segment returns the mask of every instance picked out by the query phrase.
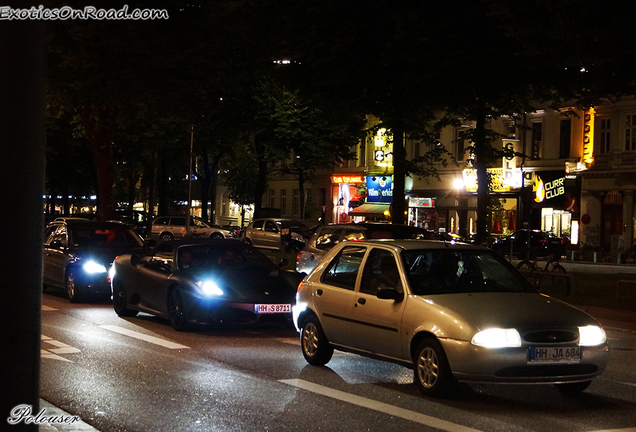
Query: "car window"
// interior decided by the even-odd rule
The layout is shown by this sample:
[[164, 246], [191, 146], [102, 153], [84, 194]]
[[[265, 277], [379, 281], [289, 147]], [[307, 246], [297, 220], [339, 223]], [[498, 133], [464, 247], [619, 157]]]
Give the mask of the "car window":
[[185, 217], [172, 217], [171, 220], [170, 225], [177, 226], [185, 226], [186, 222]]
[[170, 218], [161, 217], [154, 220], [153, 223], [155, 225], [168, 225]]
[[61, 225], [59, 226], [55, 226], [50, 228], [50, 230], [45, 238], [45, 245], [49, 245], [56, 240], [61, 242], [62, 246], [67, 247], [67, 230], [65, 226]]
[[208, 228], [209, 226], [203, 221], [199, 219], [195, 218], [194, 217], [191, 221], [193, 226], [199, 228]]
[[337, 233], [338, 228], [331, 227], [321, 229], [317, 236], [315, 243], [316, 248], [320, 250], [329, 250], [339, 241]]
[[253, 228], [256, 230], [262, 230], [264, 222], [264, 220], [255, 220], [253, 224]]
[[265, 231], [270, 232], [279, 232], [277, 225], [273, 221], [267, 220], [265, 223]]
[[403, 264], [412, 294], [419, 295], [476, 292], [537, 292], [529, 282], [507, 262], [497, 254], [489, 251], [453, 251], [446, 249], [428, 249], [424, 250], [409, 250], [402, 253]]
[[127, 246], [134, 246], [139, 247], [143, 246], [142, 240], [131, 230], [123, 226], [116, 226], [112, 225], [104, 226], [101, 225], [97, 226], [88, 225], [86, 226], [79, 226], [70, 228], [71, 239], [75, 247], [94, 247]]
[[356, 246], [349, 246], [343, 248], [340, 252], [329, 264], [322, 276], [322, 282], [326, 284], [332, 285], [351, 290], [354, 290], [357, 277], [363, 257], [367, 248]]
[[254, 248], [244, 245], [207, 245], [186, 246], [179, 248], [177, 252], [178, 265], [180, 270], [189, 272], [192, 271], [211, 270], [224, 271], [232, 269], [240, 272], [243, 269], [250, 269], [261, 268], [270, 270], [276, 268], [274, 264], [264, 255]]
[[359, 292], [368, 294], [375, 295], [379, 287], [388, 288], [393, 288], [402, 291], [402, 284], [398, 267], [395, 257], [392, 252], [378, 248], [371, 250], [366, 261]]

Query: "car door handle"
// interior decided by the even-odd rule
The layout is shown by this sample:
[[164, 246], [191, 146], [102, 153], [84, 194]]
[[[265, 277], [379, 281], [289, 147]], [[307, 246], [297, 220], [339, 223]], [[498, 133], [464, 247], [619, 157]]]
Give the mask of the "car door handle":
[[359, 298], [357, 304], [363, 305], [366, 304], [366, 299], [364, 298]]
[[316, 291], [316, 295], [321, 296], [323, 294], [323, 290], [321, 289], [317, 289]]

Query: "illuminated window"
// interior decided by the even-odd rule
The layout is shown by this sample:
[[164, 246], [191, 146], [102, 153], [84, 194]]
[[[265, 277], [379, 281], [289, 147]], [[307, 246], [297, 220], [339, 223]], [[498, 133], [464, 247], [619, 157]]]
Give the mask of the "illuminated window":
[[625, 150], [629, 151], [636, 150], [636, 114], [626, 115], [625, 132]]

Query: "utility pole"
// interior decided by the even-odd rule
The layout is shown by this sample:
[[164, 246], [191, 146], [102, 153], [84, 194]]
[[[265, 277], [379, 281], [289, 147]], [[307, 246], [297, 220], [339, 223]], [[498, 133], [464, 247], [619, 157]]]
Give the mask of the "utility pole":
[[192, 167], [193, 163], [193, 134], [194, 126], [192, 123], [191, 128], [190, 153], [189, 162], [188, 187], [188, 198], [187, 211], [186, 224], [185, 231], [186, 229], [185, 235], [187, 236], [190, 231], [190, 225], [192, 194], [192, 177], [193, 171]]

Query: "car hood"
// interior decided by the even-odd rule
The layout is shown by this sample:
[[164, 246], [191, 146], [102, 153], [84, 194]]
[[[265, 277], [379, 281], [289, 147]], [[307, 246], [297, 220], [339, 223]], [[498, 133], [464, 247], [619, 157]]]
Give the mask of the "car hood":
[[146, 250], [144, 247], [120, 245], [121, 246], [115, 246], [91, 249], [75, 250], [74, 255], [82, 260], [91, 259], [107, 265], [113, 262], [116, 257], [126, 254], [141, 254]]
[[236, 301], [246, 301], [256, 303], [295, 303], [296, 286], [290, 278], [286, 277], [285, 272], [263, 268], [250, 269], [242, 268], [230, 269], [232, 268], [216, 272], [203, 272], [191, 275], [196, 279], [201, 280], [212, 279], [226, 293], [226, 297], [230, 297]]
[[554, 327], [590, 325], [598, 325], [597, 321], [586, 313], [566, 303], [548, 296], [536, 293], [468, 293], [464, 294], [447, 294], [422, 297], [428, 303], [432, 302], [444, 313], [466, 321], [481, 330], [493, 327], [511, 328]]

